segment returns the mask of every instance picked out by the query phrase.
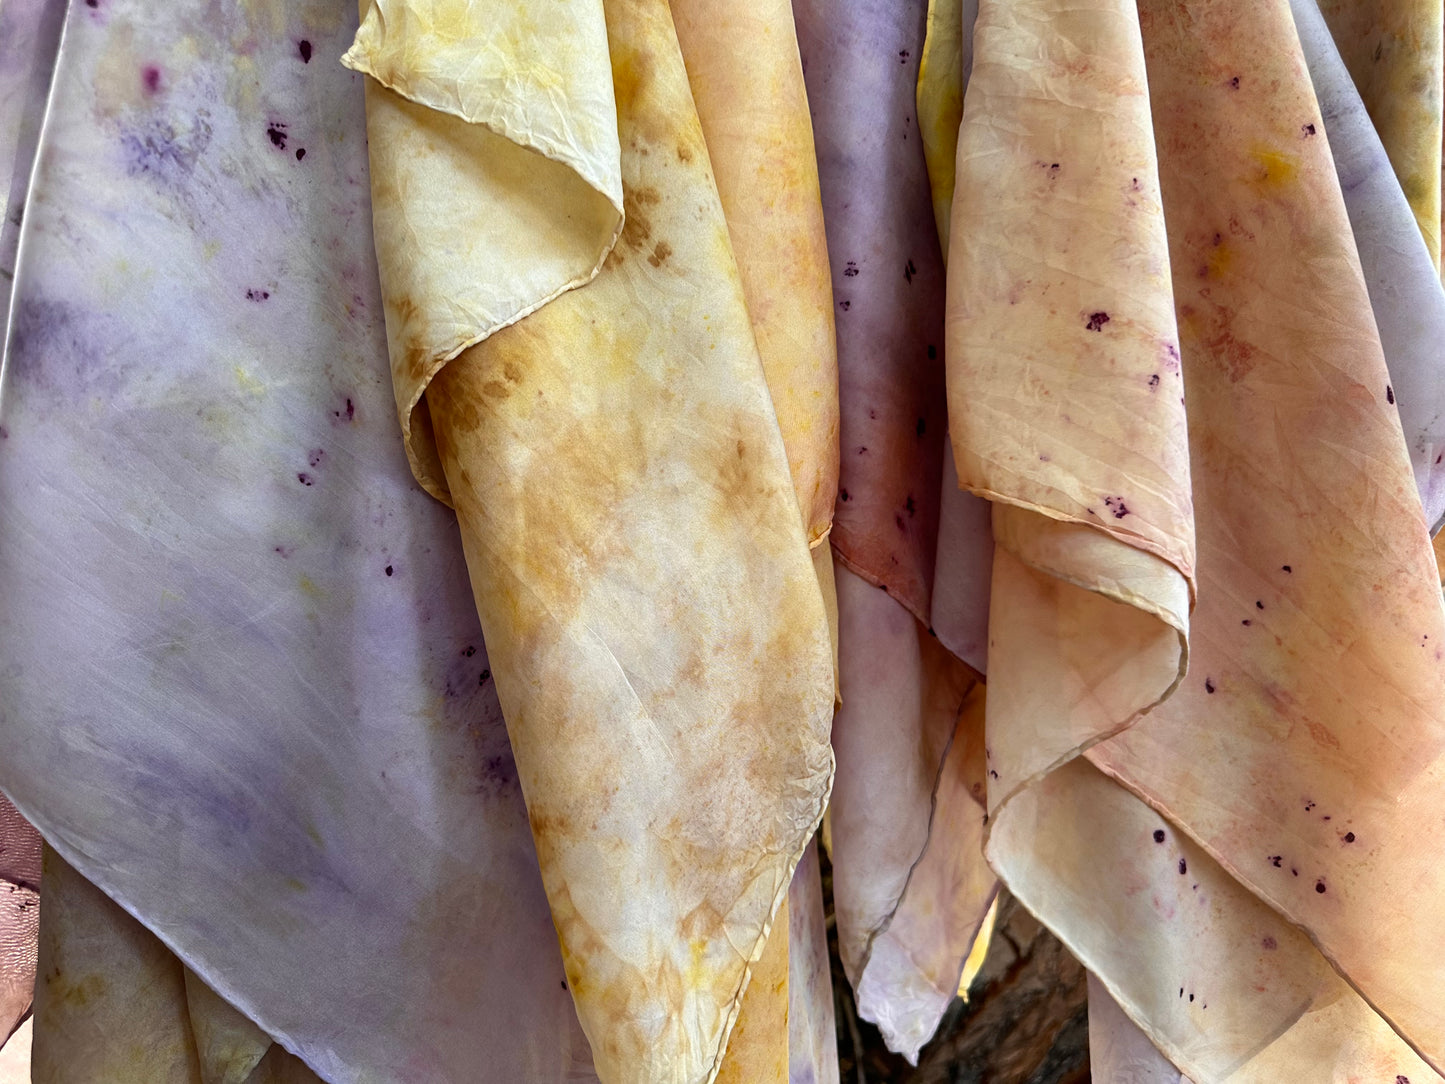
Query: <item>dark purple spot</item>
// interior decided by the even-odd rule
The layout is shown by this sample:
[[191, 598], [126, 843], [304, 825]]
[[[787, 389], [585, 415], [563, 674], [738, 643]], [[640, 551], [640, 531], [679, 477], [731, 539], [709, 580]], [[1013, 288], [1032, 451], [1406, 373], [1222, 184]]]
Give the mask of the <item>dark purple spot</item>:
[[339, 420], [343, 418], [347, 421], [351, 421], [354, 419], [355, 411], [353, 400], [348, 398], [345, 403], [345, 408], [332, 411], [333, 418]]
[[916, 435], [921, 437], [925, 434], [926, 428], [926, 422], [924, 418], [920, 417], [916, 423]]
[[1356, 841], [1356, 837], [1354, 833], [1352, 832], [1347, 832], [1343, 839], [1345, 843], [1352, 843]]
[[992, 778], [996, 780], [1000, 778], [999, 774], [996, 770], [990, 769], [988, 775]]
[[900, 63], [906, 63], [910, 55], [909, 50], [901, 50], [898, 54], [900, 58]]
[[286, 125], [278, 122], [270, 124], [266, 129], [266, 133], [270, 141], [275, 148], [283, 150], [286, 149], [288, 136], [287, 135]]
[[1187, 863], [1185, 859], [1181, 857], [1178, 863], [1178, 871], [1181, 876], [1187, 873]]
[[1179, 996], [1181, 999], [1184, 995], [1184, 989], [1180, 988], [1178, 997]]
[[324, 457], [324, 450], [319, 448], [311, 451], [308, 458], [309, 465], [314, 468], [318, 466]]
[[476, 652], [476, 649], [474, 645], [470, 645], [462, 651], [462, 655], [469, 658], [474, 656]]
[[1268, 951], [1273, 951], [1277, 949], [1277, 940], [1271, 936], [1267, 936], [1261, 942], [1262, 948]]
[[1281, 868], [1282, 864], [1282, 856], [1277, 855], [1273, 856], [1270, 856], [1268, 860], [1274, 868]]
[[99, 0], [86, 0], [86, 5], [91, 8], [94, 9], [99, 7]]
[[904, 271], [905, 280], [911, 284], [912, 279], [917, 270], [911, 258], [907, 260]]
[[1230, 86], [1234, 89], [1238, 89], [1240, 86], [1240, 77], [1235, 75], [1230, 81]]
[[8, 430], [5, 426], [0, 426], [0, 440], [8, 440]]
[[305, 148], [298, 148], [295, 153], [296, 160], [299, 161], [303, 160], [306, 154]]
[[1188, 1002], [1193, 1003], [1195, 999], [1195, 995], [1191, 992], [1188, 996]]
[[849, 260], [846, 264], [843, 273], [845, 277], [855, 277], [860, 273], [855, 261]]
[[1248, 627], [1252, 626], [1252, 621], [1249, 619], [1243, 619], [1241, 622], [1242, 626]]
[[278, 545], [273, 548], [273, 552], [285, 559], [289, 558], [291, 552], [289, 548], [283, 545]]
[[1318, 894], [1324, 894], [1327, 890], [1324, 882], [1322, 879], [1316, 881], [1315, 890]]
[[895, 517], [895, 524], [900, 531], [906, 531], [906, 527], [903, 518], [897, 515]]
[[907, 496], [905, 504], [905, 510], [911, 519], [915, 514], [916, 508], [914, 500], [911, 496]]
[[848, 311], [851, 305], [851, 302], [847, 300], [842, 300], [844, 301], [840, 301], [840, 306], [844, 312]]
[[1157, 387], [1160, 382], [1160, 377], [1157, 373], [1150, 376], [1148, 383], [1151, 388]]
[[267, 300], [270, 296], [269, 291], [254, 289], [248, 289], [245, 295], [247, 299], [257, 303]]
[[1397, 1075], [1395, 1084], [1411, 1084], [1407, 1076], [1401, 1075]]
[[1288, 565], [1281, 566], [1282, 571], [1288, 574], [1292, 572], [1292, 566]]
[[841, 489], [839, 493], [839, 497], [841, 501], [846, 502], [850, 500], [850, 495], [846, 489]]
[[859, 446], [856, 454], [865, 454], [868, 450], [867, 446]]
[[1212, 694], [1217, 690], [1212, 680], [1212, 678], [1206, 677], [1205, 682], [1205, 689], [1208, 694]]
[[561, 980], [560, 985], [561, 989], [566, 990], [567, 986], [565, 980]]
[[389, 577], [393, 576], [394, 572], [394, 568], [391, 564], [385, 567], [385, 575]]
[[298, 44], [298, 51], [304, 63], [309, 63], [313, 53], [312, 45], [309, 41], [303, 39]]
[[1392, 388], [1391, 386], [1387, 385], [1386, 392], [1387, 401], [1390, 405], [1395, 403], [1395, 399]]
[[1263, 603], [1261, 600], [1257, 600], [1255, 604], [1258, 610], [1262, 610], [1265, 608]]
[[1153, 838], [1156, 843], [1163, 843], [1166, 838], [1166, 833], [1161, 829], [1156, 829], [1153, 833]]
[[1086, 329], [1090, 331], [1099, 332], [1104, 325], [1110, 321], [1110, 317], [1108, 313], [1101, 311], [1091, 313], [1086, 324]]
[[934, 345], [930, 344], [927, 348], [927, 357], [931, 360], [936, 360], [937, 356], [937, 351]]
[[1312, 123], [1308, 123], [1302, 126], [1302, 131], [1306, 137], [1310, 137], [1316, 135], [1316, 126]]
[[491, 677], [491, 673], [489, 669], [484, 669], [479, 676], [479, 687], [484, 686]]
[[1110, 497], [1106, 496], [1103, 501], [1116, 519], [1121, 519], [1131, 513], [1122, 497]]
[[143, 68], [141, 73], [143, 84], [147, 92], [153, 94], [158, 91], [160, 83], [161, 75], [160, 69], [153, 65], [148, 65]]
[[312, 486], [314, 483], [310, 475], [303, 472], [297, 474], [298, 481], [305, 486]]
[[1316, 807], [1316, 803], [1311, 800], [1306, 800], [1304, 805], [1304, 809], [1307, 813], [1312, 810]]

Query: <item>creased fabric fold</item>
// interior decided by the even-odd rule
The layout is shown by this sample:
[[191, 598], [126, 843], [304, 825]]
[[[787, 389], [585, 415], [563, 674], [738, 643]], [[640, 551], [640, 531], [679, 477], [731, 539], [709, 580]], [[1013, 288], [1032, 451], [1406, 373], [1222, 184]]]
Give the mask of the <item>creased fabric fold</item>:
[[[398, 392], [422, 389], [445, 483], [428, 487], [453, 501], [572, 992], [602, 1080], [709, 1081], [718, 1073], [746, 986], [832, 783], [827, 737], [834, 677], [826, 613], [717, 188], [671, 15], [661, 0], [621, 0], [591, 7], [604, 15], [625, 225], [597, 275], [583, 289], [551, 270], [525, 220], [498, 215], [512, 192], [492, 168], [517, 150], [481, 140], [466, 147], [467, 183], [438, 168], [425, 141], [427, 116], [404, 115], [381, 87], [369, 89], [374, 209]], [[513, 322], [478, 322], [416, 369], [392, 322], [413, 304], [441, 310], [494, 284], [528, 280], [535, 273], [555, 286]], [[502, 221], [519, 260], [499, 262], [480, 248], [460, 255], [442, 242], [477, 214]], [[540, 234], [578, 237], [570, 198], [531, 188]], [[393, 247], [423, 201], [439, 216], [437, 236], [412, 248]], [[501, 64], [527, 70], [550, 39], [521, 39]], [[469, 19], [499, 5], [441, 5]], [[412, 299], [404, 282], [422, 284], [430, 296]], [[460, 81], [471, 74], [441, 53]]]

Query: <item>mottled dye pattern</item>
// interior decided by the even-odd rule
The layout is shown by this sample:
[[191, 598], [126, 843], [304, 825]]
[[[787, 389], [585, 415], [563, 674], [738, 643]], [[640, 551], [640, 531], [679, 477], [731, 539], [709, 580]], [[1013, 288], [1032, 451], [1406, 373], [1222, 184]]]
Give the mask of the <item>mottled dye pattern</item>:
[[588, 1065], [546, 908], [525, 813], [451, 514], [414, 485], [398, 437], [371, 234], [361, 77], [337, 64], [357, 25], [345, 5], [250, 2], [231, 7], [100, 0], [71, 7], [51, 119], [28, 213], [0, 425], [0, 634], [7, 644], [0, 680], [0, 783], [75, 868], [143, 921], [204, 981], [331, 1081], [501, 1079], [552, 1083]]
[[1318, 0], [1321, 9], [1408, 200], [1429, 253], [1438, 269], [1440, 261], [1442, 108], [1445, 104], [1445, 7], [1440, 0]]
[[[1153, 0], [1139, 5], [1136, 33], [1142, 39], [1187, 403], [1190, 476], [1198, 533], [1197, 604], [1185, 625], [1142, 563], [1124, 577], [1103, 551], [1056, 528], [1027, 535], [1016, 515], [997, 508], [989, 701], [989, 765], [1014, 785], [991, 820], [988, 850], [1013, 892], [1059, 934], [1151, 1041], [1194, 1081], [1439, 1080], [1421, 1057], [1438, 1059], [1443, 1048], [1434, 991], [1440, 768], [1445, 751], [1439, 639], [1445, 635], [1434, 563], [1350, 221], [1287, 3]], [[1146, 625], [1161, 620], [1189, 633], [1190, 671], [1180, 684], [1173, 662]], [[1069, 105], [1099, 70], [1097, 51], [1083, 55], [1051, 87]], [[1079, 311], [1080, 335], [1115, 334], [1118, 311]], [[1109, 493], [1097, 512], [1127, 525], [1139, 505]], [[1088, 671], [1103, 641], [1129, 668]], [[1026, 643], [1052, 687], [1029, 681], [1020, 648]], [[1106, 49], [1112, 38], [1097, 28], [1073, 39]], [[1081, 557], [1072, 578], [1060, 577], [1059, 556]], [[980, 38], [966, 113], [982, 70]], [[1116, 12], [1128, 29], [1134, 5]]]

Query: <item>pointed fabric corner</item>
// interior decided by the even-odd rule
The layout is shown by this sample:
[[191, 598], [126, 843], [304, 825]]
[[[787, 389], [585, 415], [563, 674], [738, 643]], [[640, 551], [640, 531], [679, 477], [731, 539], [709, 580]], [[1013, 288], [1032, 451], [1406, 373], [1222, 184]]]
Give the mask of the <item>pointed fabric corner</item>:
[[[428, 80], [403, 69], [449, 71], [464, 112], [480, 117], [496, 87], [472, 84], [465, 43], [490, 34], [500, 67], [527, 84], [536, 65], [592, 67], [594, 85], [614, 95], [625, 227], [585, 289], [548, 260], [552, 238], [580, 239], [571, 200], [532, 185], [530, 215], [518, 217], [511, 202], [521, 191], [496, 171], [518, 154], [537, 155], [474, 125], [438, 160], [429, 141], [435, 112], [374, 83], [368, 89], [374, 211], [399, 405], [418, 392], [440, 456], [436, 486], [456, 506], [468, 565], [574, 999], [602, 1080], [709, 1081], [718, 1073], [746, 984], [806, 842], [821, 816], [833, 773], [827, 736], [834, 678], [826, 612], [708, 154], [668, 6], [659, 0], [577, 5], [605, 18], [579, 34], [540, 28], [496, 35], [491, 18], [512, 26], [502, 4], [418, 4], [416, 17], [370, 10], [354, 56], [385, 26], [396, 67], [373, 66], [392, 88], [415, 94]], [[460, 254], [445, 243], [474, 219], [499, 223], [517, 259], [499, 260], [479, 247]], [[464, 299], [535, 279], [535, 303], [496, 321]], [[392, 320], [412, 310], [465, 314], [451, 336], [408, 338]], [[413, 226], [422, 200], [437, 227], [428, 238]], [[593, 243], [610, 222], [598, 208]]]
[[[24, 222], [0, 414], [0, 786], [104, 905], [134, 917], [170, 954], [170, 974], [187, 969], [275, 1042], [253, 1073], [281, 1061], [281, 1044], [333, 1084], [383, 1077], [421, 1084], [492, 1077], [529, 1084], [586, 1078], [590, 1056], [571, 1001], [452, 513], [418, 488], [400, 447], [369, 217], [363, 79], [334, 62], [356, 35], [356, 12], [317, 0], [221, 6], [178, 0], [160, 18], [140, 0], [108, 0], [98, 8], [71, 4]], [[145, 1059], [83, 1075], [150, 1007], [138, 1005], [73, 1030], [67, 1053], [80, 1080], [153, 1084]], [[152, 991], [184, 1018], [187, 988], [169, 979]], [[37, 1052], [48, 1043], [43, 1011], [34, 1026]]]
[[[1157, 1048], [1198, 1083], [1342, 1078], [1437, 1080], [1419, 1054], [1439, 1057], [1438, 1021], [1420, 1002], [1435, 960], [1424, 915], [1440, 895], [1429, 860], [1445, 728], [1438, 717], [1441, 607], [1422, 509], [1337, 174], [1287, 3], [1001, 4], [981, 2], [959, 151], [950, 275], [949, 375], [960, 479], [996, 501], [988, 707], [990, 858], [1015, 894], [1059, 934]], [[970, 227], [987, 208], [995, 217], [991, 234]], [[1094, 390], [1059, 388], [1090, 371]], [[1003, 342], [1016, 363], [991, 365]]]
[[[942, 355], [943, 267], [916, 107], [916, 90], [927, 17], [925, 0], [903, 3], [796, 0], [794, 9], [813, 117], [838, 339], [840, 415], [840, 474], [833, 534], [840, 630], [839, 675], [841, 700], [832, 735], [840, 769], [830, 813], [839, 950], [863, 1018], [878, 1024], [889, 1046], [914, 1059], [956, 992], [959, 974], [992, 897], [995, 883], [979, 852], [983, 812], [967, 777], [960, 733], [982, 720], [962, 711], [979, 675], [950, 649], [967, 640], [978, 659], [977, 616], [986, 611], [986, 578], [954, 575], [941, 548], [943, 525], [973, 555], [989, 546], [987, 516], [943, 518], [947, 418]], [[936, 576], [953, 588], [941, 615], [953, 642], [933, 633]]]

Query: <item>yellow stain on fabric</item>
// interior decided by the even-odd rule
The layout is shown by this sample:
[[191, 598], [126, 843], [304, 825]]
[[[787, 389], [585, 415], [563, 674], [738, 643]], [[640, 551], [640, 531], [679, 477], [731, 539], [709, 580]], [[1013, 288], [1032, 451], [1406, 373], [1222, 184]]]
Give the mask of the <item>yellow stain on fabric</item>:
[[1437, 267], [1440, 263], [1441, 232], [1442, 112], [1445, 108], [1445, 5], [1440, 0], [1320, 0], [1320, 8], [1382, 141]]

